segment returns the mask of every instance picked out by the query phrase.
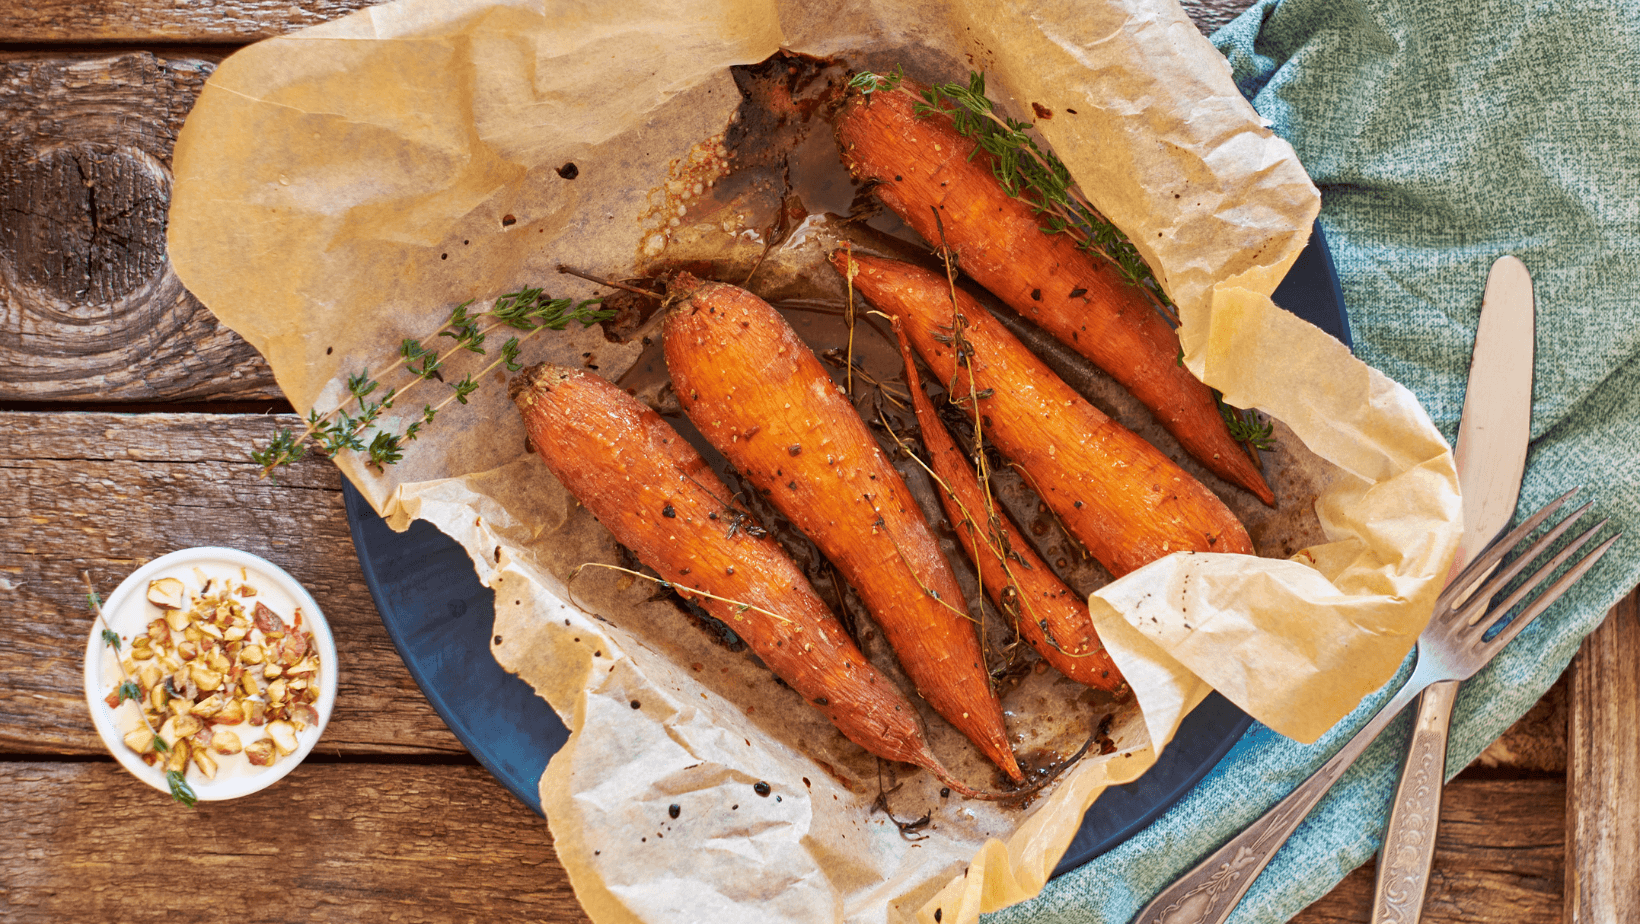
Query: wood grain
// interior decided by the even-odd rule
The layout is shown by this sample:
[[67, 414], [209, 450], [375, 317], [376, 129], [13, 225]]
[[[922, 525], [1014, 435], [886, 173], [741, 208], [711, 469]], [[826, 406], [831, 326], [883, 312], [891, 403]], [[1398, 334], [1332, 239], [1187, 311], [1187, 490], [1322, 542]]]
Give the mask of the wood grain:
[[374, 4], [375, 0], [100, 0], [91, 4], [78, 0], [45, 0], [41, 2], [12, 4], [0, 16], [0, 41], [24, 43], [91, 42], [128, 42], [247, 43], [331, 20]]
[[1567, 924], [1626, 924], [1640, 920], [1640, 785], [1640, 603], [1632, 592], [1614, 608], [1600, 627], [1586, 639], [1572, 667], [1566, 818], [1568, 864], [1564, 916]]
[[[1555, 815], [1567, 792], [1560, 779], [1474, 780], [1459, 777], [1446, 788], [1430, 886], [1422, 918], [1423, 922], [1507, 922], [1511, 924], [1555, 924], [1560, 920], [1565, 859], [1564, 829]], [[1369, 921], [1376, 864], [1371, 861], [1345, 878], [1335, 889], [1293, 918], [1294, 924], [1352, 924]]]
[[[105, 41], [132, 42], [247, 43], [324, 22], [374, 4], [369, 0], [100, 0], [94, 4], [78, 0], [36, 0], [30, 3], [17, 3], [0, 13], [0, 42], [41, 43]], [[1183, 7], [1204, 34], [1209, 34], [1236, 16], [1250, 4], [1241, 0], [1184, 0]]]
[[[110, 763], [0, 763], [0, 786], [13, 797], [0, 804], [0, 853], [18, 859], [0, 872], [0, 914], [9, 922], [116, 920], [132, 922], [194, 920], [208, 906], [212, 920], [371, 922], [401, 917], [430, 922], [511, 919], [556, 922], [585, 922], [551, 846], [546, 826], [477, 768], [326, 763], [308, 762], [283, 782], [257, 795], [226, 803], [204, 804], [186, 816], [186, 842], [173, 825], [181, 810]], [[1562, 846], [1555, 810], [1565, 797], [1559, 780], [1459, 782], [1450, 786], [1426, 921], [1432, 924], [1484, 921], [1548, 924], [1559, 916]], [[1294, 919], [1297, 924], [1364, 922], [1369, 917], [1372, 868], [1369, 864]], [[156, 854], [185, 861], [196, 888], [182, 888], [157, 873]]]
[[243, 799], [183, 809], [110, 763], [0, 763], [0, 855], [0, 917], [13, 924], [101, 921], [166, 924], [197, 921], [270, 922], [321, 921], [331, 924], [396, 921], [451, 922], [518, 920], [579, 924], [587, 921], [557, 860], [546, 825], [477, 767], [314, 763], [311, 758], [280, 783]]
[[105, 750], [91, 725], [82, 694], [83, 651], [89, 628], [80, 573], [88, 569], [105, 594], [137, 566], [174, 549], [225, 544], [262, 556], [289, 571], [310, 590], [333, 626], [341, 669], [339, 703], [321, 746], [327, 754], [461, 754], [464, 750], [426, 702], [391, 643], [365, 586], [353, 548], [335, 468], [322, 459], [309, 459], [284, 471], [277, 484], [261, 480], [245, 452], [297, 419], [245, 415], [153, 414], [0, 413], [0, 593], [0, 754], [103, 754]]
[[255, 350], [218, 322], [179, 282], [165, 256], [165, 222], [171, 187], [170, 160], [178, 129], [215, 63], [206, 59], [168, 58], [138, 53], [103, 58], [0, 55], [0, 400], [171, 401], [279, 397], [270, 371]]

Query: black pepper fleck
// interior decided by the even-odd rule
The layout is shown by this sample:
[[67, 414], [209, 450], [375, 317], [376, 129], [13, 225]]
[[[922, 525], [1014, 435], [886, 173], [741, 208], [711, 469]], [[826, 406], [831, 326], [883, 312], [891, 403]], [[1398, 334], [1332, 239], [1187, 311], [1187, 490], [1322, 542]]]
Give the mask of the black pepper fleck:
[[556, 170], [559, 176], [567, 180], [573, 180], [577, 178], [579, 174], [578, 166], [572, 162], [568, 162]]
[[674, 803], [669, 806], [668, 811], [669, 816], [673, 819], [679, 818], [681, 811], [681, 805]]
[[663, 506], [662, 515], [667, 518], [675, 518], [676, 514], [675, 507], [669, 503]]
[[772, 792], [770, 785], [764, 781], [759, 781], [752, 786], [754, 790], [759, 796], [766, 797]]
[[641, 702], [635, 699], [630, 701], [629, 705], [633, 710], [637, 710], [641, 708]]

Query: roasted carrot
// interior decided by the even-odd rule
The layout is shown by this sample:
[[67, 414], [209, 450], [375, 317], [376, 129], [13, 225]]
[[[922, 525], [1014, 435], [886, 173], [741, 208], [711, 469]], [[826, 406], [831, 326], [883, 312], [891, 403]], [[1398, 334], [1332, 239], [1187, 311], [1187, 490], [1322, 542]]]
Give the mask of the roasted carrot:
[[1154, 447], [1102, 413], [1058, 377], [981, 306], [945, 278], [910, 264], [838, 252], [831, 260], [876, 307], [899, 319], [918, 354], [953, 392], [977, 403], [983, 435], [1027, 474], [1033, 486], [1074, 537], [1115, 576], [1121, 576], [1169, 553], [1186, 550], [1252, 554], [1253, 548], [1245, 529], [1218, 497]]
[[908, 84], [899, 91], [851, 94], [839, 113], [835, 130], [845, 163], [856, 179], [873, 184], [873, 193], [929, 243], [950, 249], [959, 268], [1006, 304], [1083, 355], [1126, 387], [1190, 453], [1212, 472], [1272, 504], [1275, 497], [1243, 447], [1232, 438], [1211, 391], [1178, 362], [1180, 341], [1140, 289], [1126, 282], [1109, 262], [1080, 250], [1069, 235], [1049, 233], [1029, 202], [1007, 195], [993, 173], [994, 159], [956, 131], [948, 116], [915, 114], [914, 90]]
[[750, 293], [730, 285], [699, 281], [682, 273], [668, 291], [685, 296], [671, 310], [662, 329], [666, 362], [684, 411], [704, 436], [822, 551], [860, 595], [921, 696], [1016, 782], [1022, 777], [960, 588], [920, 509], [854, 409], [827, 374], [817, 357], [773, 308]]
[[1124, 685], [1121, 673], [1097, 637], [1086, 602], [1053, 573], [1028, 542], [1007, 513], [981, 487], [972, 468], [945, 429], [922, 385], [903, 325], [896, 320], [895, 326], [906, 371], [906, 382], [931, 468], [939, 481], [941, 502], [962, 544], [981, 575], [985, 593], [1011, 619], [1027, 642], [1050, 664], [1070, 679], [1094, 688], [1113, 691]]
[[879, 757], [923, 767], [965, 795], [979, 795], [952, 776], [930, 751], [913, 707], [891, 681], [869, 663], [779, 544], [758, 530], [740, 529], [741, 516], [727, 506], [730, 494], [696, 450], [653, 411], [595, 374], [544, 364], [519, 375], [511, 388], [535, 450], [562, 484], [626, 547], [678, 592], [733, 628], [767, 666], [854, 742]]

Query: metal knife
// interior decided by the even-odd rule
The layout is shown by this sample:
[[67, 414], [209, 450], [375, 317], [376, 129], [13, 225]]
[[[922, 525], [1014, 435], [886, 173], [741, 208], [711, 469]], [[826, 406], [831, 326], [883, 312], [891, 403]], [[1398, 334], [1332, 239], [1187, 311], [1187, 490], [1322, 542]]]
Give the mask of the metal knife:
[[[1463, 534], [1448, 580], [1452, 580], [1467, 562], [1501, 534], [1513, 516], [1523, 475], [1530, 433], [1535, 331], [1533, 284], [1524, 263], [1508, 255], [1493, 263], [1485, 290], [1461, 418], [1455, 456], [1463, 502]], [[1447, 743], [1458, 682], [1432, 684], [1421, 696], [1415, 726], [1379, 858], [1371, 921], [1375, 924], [1413, 924], [1419, 919], [1427, 890], [1444, 781]]]

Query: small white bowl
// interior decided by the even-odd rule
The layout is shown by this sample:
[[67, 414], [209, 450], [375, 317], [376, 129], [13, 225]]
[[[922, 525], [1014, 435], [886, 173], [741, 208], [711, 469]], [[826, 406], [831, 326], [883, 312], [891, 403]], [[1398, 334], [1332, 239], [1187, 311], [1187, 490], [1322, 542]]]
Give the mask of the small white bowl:
[[[318, 605], [300, 584], [284, 570], [255, 555], [229, 548], [201, 547], [172, 552], [142, 566], [103, 599], [103, 613], [109, 627], [121, 637], [121, 653], [129, 653], [133, 637], [143, 634], [148, 624], [164, 612], [146, 599], [149, 582], [166, 576], [181, 579], [193, 594], [200, 590], [195, 568], [209, 577], [250, 584], [259, 592], [246, 603], [263, 602], [289, 625], [295, 609], [301, 608], [303, 628], [310, 632], [320, 660], [317, 676], [320, 693], [314, 705], [319, 719], [298, 733], [298, 749], [265, 767], [252, 766], [241, 755], [218, 758], [220, 766], [216, 778], [208, 781], [191, 761], [185, 778], [200, 801], [228, 800], [259, 791], [289, 774], [315, 747], [333, 711], [337, 693], [337, 658], [333, 635]], [[161, 763], [150, 766], [124, 743], [124, 734], [142, 722], [135, 703], [127, 702], [111, 709], [105, 700], [123, 680], [118, 657], [103, 639], [103, 623], [93, 619], [85, 660], [85, 691], [93, 721], [108, 750], [132, 775], [167, 794], [171, 792]], [[243, 724], [223, 727], [235, 731], [246, 744], [256, 739], [256, 727]]]

